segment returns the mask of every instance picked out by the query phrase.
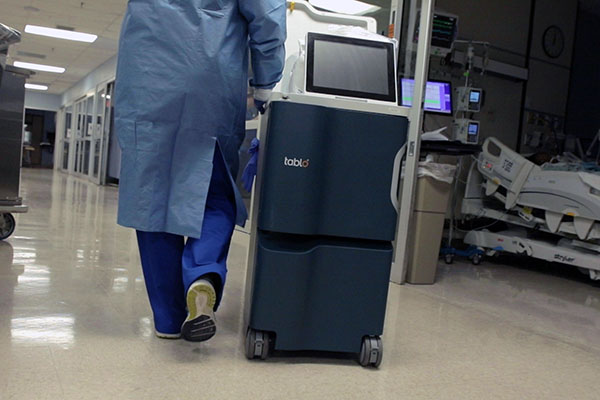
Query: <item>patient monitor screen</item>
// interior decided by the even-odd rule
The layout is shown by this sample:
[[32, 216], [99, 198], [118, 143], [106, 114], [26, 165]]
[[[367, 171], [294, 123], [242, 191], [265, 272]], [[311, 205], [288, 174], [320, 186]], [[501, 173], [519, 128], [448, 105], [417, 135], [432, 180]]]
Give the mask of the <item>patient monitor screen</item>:
[[431, 44], [434, 46], [448, 49], [452, 49], [454, 41], [455, 40], [458, 27], [458, 20], [456, 17], [435, 13], [433, 23], [432, 39]]
[[[428, 112], [447, 114], [452, 114], [452, 90], [450, 82], [432, 81], [428, 81], [426, 87], [424, 110]], [[402, 105], [408, 107], [412, 107], [415, 84], [414, 79], [402, 79], [401, 83], [402, 89]]]
[[472, 90], [470, 93], [470, 95], [469, 102], [477, 104], [480, 103], [481, 93], [481, 92], [476, 90]]
[[308, 40], [307, 75], [307, 91], [319, 93], [377, 100], [395, 102], [396, 98], [394, 71], [394, 51], [392, 43], [319, 34], [309, 33]]

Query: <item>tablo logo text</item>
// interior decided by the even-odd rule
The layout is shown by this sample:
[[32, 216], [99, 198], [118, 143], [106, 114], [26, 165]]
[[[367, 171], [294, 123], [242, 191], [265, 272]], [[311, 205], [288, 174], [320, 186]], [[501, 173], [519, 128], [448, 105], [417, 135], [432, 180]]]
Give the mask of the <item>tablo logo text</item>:
[[301, 159], [284, 157], [284, 165], [289, 167], [302, 168], [308, 168], [310, 165], [310, 160], [308, 159]]

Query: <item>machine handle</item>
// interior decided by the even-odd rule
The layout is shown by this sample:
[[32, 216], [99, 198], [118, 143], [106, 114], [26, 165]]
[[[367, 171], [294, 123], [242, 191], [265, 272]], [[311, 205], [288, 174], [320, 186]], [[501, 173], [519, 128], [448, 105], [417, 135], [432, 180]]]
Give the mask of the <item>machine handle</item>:
[[402, 162], [406, 153], [406, 144], [401, 147], [401, 148], [396, 155], [394, 162], [392, 178], [390, 196], [392, 204], [397, 211], [399, 211], [398, 191], [401, 179]]

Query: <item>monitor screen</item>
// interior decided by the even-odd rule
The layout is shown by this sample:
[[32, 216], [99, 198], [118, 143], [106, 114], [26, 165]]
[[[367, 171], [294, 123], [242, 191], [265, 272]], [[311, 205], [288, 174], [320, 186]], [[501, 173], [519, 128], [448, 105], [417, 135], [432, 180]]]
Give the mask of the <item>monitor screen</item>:
[[471, 90], [469, 98], [469, 102], [473, 104], [479, 104], [481, 100], [481, 92], [478, 90]]
[[469, 135], [477, 135], [479, 130], [479, 124], [475, 123], [470, 123], [469, 126], [468, 131]]
[[[446, 114], [452, 114], [452, 92], [451, 83], [439, 81], [427, 81], [424, 110], [424, 111]], [[413, 79], [406, 79], [402, 78], [402, 106], [411, 107], [413, 102], [414, 89], [415, 83]]]
[[468, 139], [467, 139], [469, 143], [476, 143], [478, 142], [479, 128], [479, 123], [477, 122], [470, 122], [468, 126]]
[[456, 17], [435, 13], [434, 15], [431, 45], [437, 47], [448, 49], [452, 48], [456, 36], [458, 20]]
[[394, 48], [392, 43], [344, 37], [313, 33], [309, 33], [307, 45], [307, 79], [306, 84], [308, 92], [396, 102], [396, 93], [394, 59]]
[[[432, 30], [431, 47], [449, 50], [453, 48], [454, 41], [456, 40], [458, 32], [458, 17], [456, 16], [434, 13]], [[414, 44], [418, 43], [420, 31], [419, 23], [417, 23], [414, 31], [413, 40]], [[417, 15], [417, 21], [420, 21], [420, 10]]]

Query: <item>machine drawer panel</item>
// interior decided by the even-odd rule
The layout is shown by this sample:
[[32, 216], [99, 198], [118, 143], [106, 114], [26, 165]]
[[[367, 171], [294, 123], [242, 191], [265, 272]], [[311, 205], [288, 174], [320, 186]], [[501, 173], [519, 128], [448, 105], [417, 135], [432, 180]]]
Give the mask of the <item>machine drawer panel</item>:
[[276, 348], [280, 350], [316, 350], [350, 352], [359, 352], [363, 335], [382, 335], [393, 250], [391, 244], [368, 244], [352, 241], [346, 243], [316, 239], [312, 240], [259, 233], [250, 326], [255, 329], [276, 332]]

